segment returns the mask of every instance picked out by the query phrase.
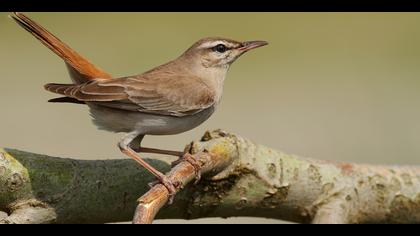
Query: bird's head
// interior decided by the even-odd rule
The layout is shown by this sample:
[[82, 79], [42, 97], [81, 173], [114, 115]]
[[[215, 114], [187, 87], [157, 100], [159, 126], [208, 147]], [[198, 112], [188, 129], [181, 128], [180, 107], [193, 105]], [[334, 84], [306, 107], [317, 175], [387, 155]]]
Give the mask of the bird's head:
[[214, 37], [212, 38], [205, 38], [200, 40], [192, 45], [183, 55], [194, 60], [194, 61], [198, 62], [203, 66], [207, 68], [227, 68], [240, 56], [246, 52], [252, 49], [260, 47], [269, 44], [265, 41], [251, 41], [239, 42], [231, 39], [219, 38]]

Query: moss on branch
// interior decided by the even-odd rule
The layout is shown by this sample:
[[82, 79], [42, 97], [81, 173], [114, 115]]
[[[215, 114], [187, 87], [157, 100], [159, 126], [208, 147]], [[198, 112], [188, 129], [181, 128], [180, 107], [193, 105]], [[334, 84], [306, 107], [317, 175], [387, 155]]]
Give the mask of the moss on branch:
[[[286, 154], [251, 142], [241, 137], [220, 131], [206, 132], [200, 141], [194, 142], [187, 148], [194, 153], [205, 151], [226, 161], [226, 165], [218, 165], [209, 169], [197, 185], [190, 184], [176, 196], [174, 204], [163, 208], [156, 218], [170, 218], [189, 219], [209, 217], [249, 216], [273, 218], [305, 223], [420, 223], [420, 167], [378, 166], [328, 162]], [[99, 223], [125, 221], [131, 220], [136, 206], [136, 199], [149, 190], [147, 183], [153, 181], [153, 177], [130, 160], [123, 159], [111, 160], [95, 160], [91, 161], [59, 158], [9, 149], [0, 150], [0, 223]], [[147, 160], [160, 170], [169, 171], [171, 166], [164, 161]]]

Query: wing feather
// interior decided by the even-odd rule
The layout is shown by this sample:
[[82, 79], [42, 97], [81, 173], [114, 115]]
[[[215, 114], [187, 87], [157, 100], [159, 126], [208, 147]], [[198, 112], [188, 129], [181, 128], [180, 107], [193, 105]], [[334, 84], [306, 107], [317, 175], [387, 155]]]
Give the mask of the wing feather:
[[126, 77], [104, 80], [94, 80], [80, 85], [58, 84], [48, 84], [44, 87], [52, 92], [61, 94], [85, 102], [92, 102], [99, 105], [118, 109], [173, 116], [182, 116], [191, 115], [210, 107], [216, 102], [214, 89], [205, 84], [199, 77], [178, 75], [165, 73], [160, 76], [156, 74], [152, 76], [142, 75], [131, 77]]

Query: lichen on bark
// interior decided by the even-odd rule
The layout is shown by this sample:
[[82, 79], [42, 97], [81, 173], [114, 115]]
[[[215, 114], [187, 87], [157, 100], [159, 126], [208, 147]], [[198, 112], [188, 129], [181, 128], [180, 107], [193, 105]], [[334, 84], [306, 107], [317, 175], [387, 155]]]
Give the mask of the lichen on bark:
[[[207, 152], [217, 159], [217, 165], [206, 165], [207, 170], [198, 184], [188, 184], [176, 197], [172, 205], [163, 207], [156, 218], [175, 218], [190, 219], [208, 217], [250, 216], [273, 218], [305, 223], [420, 223], [420, 168], [415, 166], [377, 166], [348, 163], [338, 163], [295, 156], [254, 143], [244, 138], [218, 130], [206, 133], [201, 139], [189, 145], [185, 148], [193, 153]], [[52, 157], [9, 149], [5, 149], [0, 156], [0, 213], [0, 223], [97, 223], [114, 222], [131, 220], [136, 206], [136, 199], [148, 190], [147, 183], [152, 182], [153, 177], [129, 159], [87, 161]], [[171, 168], [169, 163], [155, 160], [147, 160], [153, 165], [162, 170], [167, 171]]]

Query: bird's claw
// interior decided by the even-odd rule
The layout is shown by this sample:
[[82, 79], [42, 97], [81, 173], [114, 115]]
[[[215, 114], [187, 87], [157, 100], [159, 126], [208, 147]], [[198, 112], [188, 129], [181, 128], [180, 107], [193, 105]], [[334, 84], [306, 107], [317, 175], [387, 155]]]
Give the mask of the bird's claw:
[[194, 156], [189, 153], [185, 153], [180, 159], [175, 162], [179, 163], [185, 161], [192, 165], [193, 169], [194, 167], [195, 177], [196, 175], [194, 184], [198, 183], [198, 182], [201, 178], [201, 166], [199, 162], [194, 157]]
[[165, 186], [169, 193], [168, 205], [171, 205], [177, 192], [177, 189], [181, 187], [181, 183], [172, 181], [168, 178], [165, 176], [163, 176], [159, 178], [159, 179], [152, 182], [148, 183], [149, 187], [151, 188], [158, 184], [161, 184]]

